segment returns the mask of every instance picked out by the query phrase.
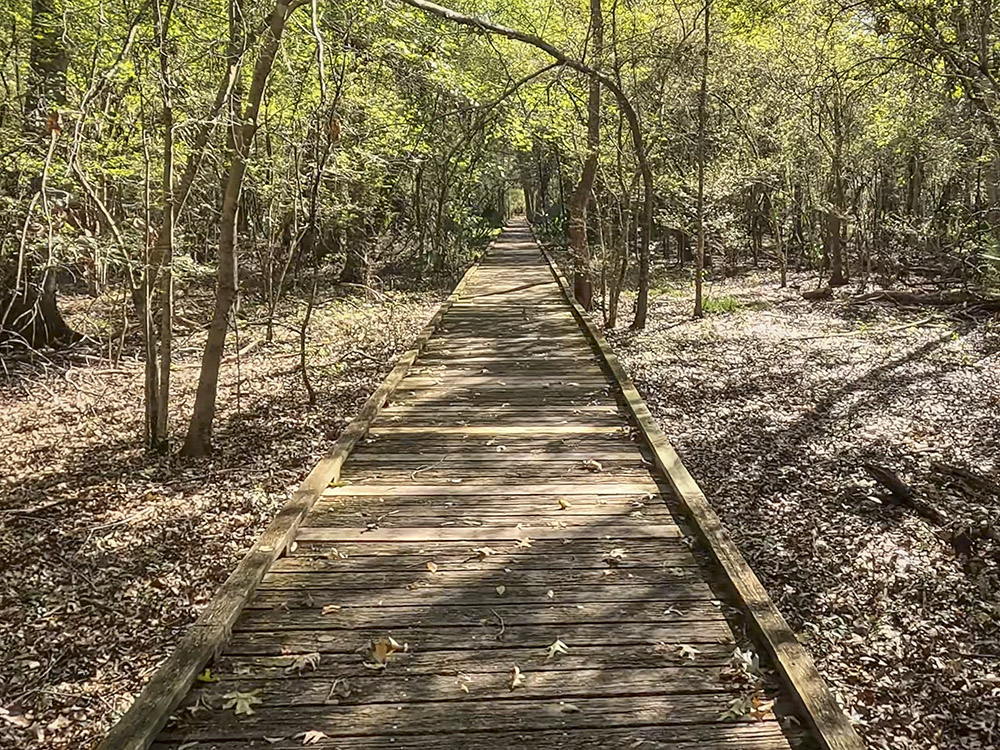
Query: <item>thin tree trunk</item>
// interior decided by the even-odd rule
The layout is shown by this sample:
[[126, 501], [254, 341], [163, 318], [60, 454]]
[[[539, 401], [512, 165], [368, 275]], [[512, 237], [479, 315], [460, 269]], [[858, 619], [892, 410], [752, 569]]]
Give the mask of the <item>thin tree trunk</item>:
[[[155, 5], [157, 42], [159, 47], [160, 81], [163, 105], [162, 115], [164, 132], [162, 188], [163, 198], [163, 221], [157, 240], [156, 256], [160, 264], [158, 271], [160, 300], [159, 362], [156, 361], [155, 345], [148, 351], [146, 368], [159, 368], [155, 413], [155, 424], [150, 425], [151, 437], [149, 448], [165, 453], [169, 446], [169, 416], [170, 372], [172, 356], [173, 284], [172, 270], [176, 212], [173, 178], [174, 166], [173, 102], [168, 39], [173, 0], [168, 0], [165, 9], [161, 9], [158, 0]], [[147, 381], [152, 382], [153, 378], [147, 373]]]
[[705, 264], [705, 211], [704, 202], [707, 114], [707, 84], [710, 41], [710, 0], [706, 0], [704, 8], [704, 44], [702, 52], [702, 67], [698, 106], [698, 179], [697, 202], [697, 221], [698, 227], [696, 259], [694, 317], [699, 318], [703, 316], [703, 275]]
[[219, 371], [224, 348], [230, 313], [237, 292], [236, 221], [240, 195], [246, 170], [248, 155], [257, 126], [259, 112], [267, 81], [272, 68], [289, 15], [301, 2], [286, 3], [282, 0], [278, 0], [271, 14], [269, 28], [261, 42], [260, 52], [252, 77], [246, 112], [234, 132], [234, 145], [220, 221], [219, 258], [216, 303], [206, 343], [194, 408], [182, 454], [189, 456], [202, 456], [210, 452], [212, 429], [215, 413]]
[[[574, 266], [574, 291], [576, 299], [584, 309], [591, 310], [593, 305], [593, 287], [590, 251], [587, 232], [587, 214], [596, 175], [600, 144], [600, 120], [601, 84], [598, 78], [592, 76], [589, 80], [587, 152], [579, 182], [571, 198], [568, 232], [570, 250]], [[603, 45], [603, 18], [600, 0], [590, 0], [590, 21], [594, 67], [599, 68]]]

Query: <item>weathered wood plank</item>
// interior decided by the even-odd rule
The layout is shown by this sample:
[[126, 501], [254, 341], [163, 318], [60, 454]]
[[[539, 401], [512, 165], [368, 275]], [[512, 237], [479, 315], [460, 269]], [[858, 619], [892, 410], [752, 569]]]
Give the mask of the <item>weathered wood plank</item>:
[[[507, 673], [407, 675], [405, 680], [393, 679], [390, 673], [357, 677], [315, 677], [307, 673], [304, 679], [279, 681], [237, 678], [203, 686], [192, 693], [189, 703], [219, 707], [226, 702], [225, 696], [235, 690], [254, 693], [268, 707], [290, 707], [337, 705], [343, 706], [360, 705], [369, 702], [419, 702], [433, 696], [435, 700], [461, 702], [477, 700], [508, 700], [512, 694], [510, 672], [514, 664], [508, 662]], [[681, 694], [729, 692], [731, 700], [739, 693], [721, 680], [718, 669], [667, 667], [656, 669], [627, 668], [585, 669], [559, 672], [549, 671], [531, 671], [529, 667], [520, 665], [523, 683], [514, 692], [519, 700], [614, 696], [627, 684], [630, 696], [669, 696]]]
[[594, 552], [588, 555], [567, 553], [555, 554], [516, 555], [491, 548], [486, 557], [467, 547], [456, 554], [452, 551], [442, 551], [419, 554], [406, 554], [396, 545], [396, 554], [379, 556], [359, 555], [343, 558], [338, 555], [348, 554], [340, 550], [327, 556], [305, 556], [298, 550], [292, 555], [279, 559], [271, 568], [272, 572], [285, 572], [309, 570], [334, 572], [391, 570], [410, 571], [424, 569], [431, 561], [440, 569], [461, 569], [484, 572], [514, 568], [521, 570], [576, 570], [613, 568], [628, 571], [634, 568], [688, 567], [699, 568], [699, 563], [689, 551], [659, 551], [652, 553], [637, 553], [620, 547], [622, 558], [608, 556], [610, 552]]
[[[518, 545], [513, 539], [489, 545], [493, 556], [481, 561], [486, 563], [498, 558], [503, 565], [508, 560], [522, 566], [539, 559], [541, 566], [560, 559], [574, 560], [602, 559], [614, 549], [624, 550], [625, 556], [621, 564], [627, 564], [631, 561], [641, 562], [648, 559], [667, 565], [672, 557], [679, 555], [685, 558], [692, 553], [686, 543], [678, 537], [637, 540], [580, 540], [538, 539], [531, 537], [527, 546]], [[299, 556], [319, 558], [329, 555], [334, 563], [357, 559], [374, 565], [379, 560], [386, 564], [392, 564], [394, 560], [429, 559], [436, 556], [446, 560], [479, 559], [480, 554], [474, 550], [483, 546], [475, 542], [452, 541], [379, 543], [323, 542], [308, 541], [299, 538], [290, 553], [291, 557], [282, 558], [275, 565], [289, 564], [291, 559]]]
[[508, 603], [501, 598], [488, 604], [472, 605], [461, 603], [433, 606], [342, 606], [332, 605], [292, 606], [277, 594], [265, 598], [263, 594], [245, 610], [243, 623], [251, 623], [254, 616], [262, 623], [267, 615], [283, 618], [322, 618], [322, 629], [347, 628], [391, 629], [423, 625], [478, 625], [503, 622], [507, 625], [556, 625], [574, 623], [640, 622], [659, 623], [690, 621], [724, 620], [721, 607], [705, 600], [685, 601], [591, 602], [577, 604], [551, 601], [543, 604]]
[[[462, 733], [454, 720], [431, 734], [398, 736], [342, 737], [322, 739], [309, 747], [319, 750], [495, 750], [499, 748], [530, 748], [534, 750], [722, 750], [787, 750], [788, 746], [805, 748], [801, 733], [796, 730], [782, 730], [774, 721], [757, 724], [713, 724], [678, 726], [648, 725], [620, 728], [555, 729], [523, 732]], [[261, 741], [237, 740], [214, 740], [209, 745], [199, 744], [195, 750], [259, 750]], [[291, 735], [268, 743], [267, 747], [276, 750], [299, 750], [302, 746], [302, 736]], [[180, 750], [181, 741], [156, 743], [155, 750]]]
[[[659, 494], [660, 486], [653, 481], [588, 486], [577, 483], [558, 484], [554, 483], [513, 486], [490, 486], [489, 494], [497, 496], [516, 495], [550, 495], [563, 496], [590, 495]], [[382, 496], [435, 495], [463, 496], [481, 494], [481, 490], [478, 486], [437, 484], [414, 484], [406, 486], [393, 486], [351, 485], [331, 487], [324, 491], [324, 495], [330, 497], [342, 496], [377, 495]]]
[[491, 528], [407, 528], [393, 529], [325, 528], [308, 525], [300, 528], [296, 539], [305, 541], [384, 542], [420, 542], [453, 541], [473, 542], [488, 541], [515, 541], [529, 536], [533, 539], [603, 540], [618, 540], [664, 538], [679, 538], [683, 535], [677, 525], [614, 526], [567, 528], [542, 528], [533, 530], [530, 534], [514, 525]]
[[[726, 644], [701, 644], [694, 661], [677, 649], [669, 646], [651, 648], [647, 645], [611, 645], [587, 646], [577, 644], [566, 653], [550, 660], [545, 649], [518, 647], [488, 650], [461, 647], [442, 650], [412, 650], [394, 654], [391, 661], [392, 673], [400, 672], [408, 675], [509, 674], [513, 663], [536, 672], [553, 672], [558, 673], [583, 669], [627, 669], [696, 668], [718, 670], [731, 662], [733, 648]], [[299, 653], [271, 656], [224, 655], [213, 665], [213, 674], [224, 680], [251, 676], [255, 679], [290, 680], [300, 672], [294, 668]], [[363, 665], [364, 656], [356, 653], [338, 654], [321, 654], [314, 668], [304, 673], [303, 677], [370, 677], [373, 671]]]
[[405, 587], [412, 584], [430, 587], [456, 587], [504, 584], [510, 592], [521, 586], [546, 586], [554, 589], [566, 584], [582, 585], [593, 584], [612, 585], [621, 584], [669, 587], [700, 582], [703, 577], [699, 569], [690, 567], [642, 567], [629, 568], [607, 567], [603, 569], [586, 568], [577, 570], [567, 569], [545, 570], [501, 569], [493, 571], [474, 571], [460, 567], [450, 568], [440, 567], [433, 573], [426, 569], [419, 571], [332, 571], [321, 568], [279, 571], [273, 569], [265, 575], [260, 587], [269, 589], [286, 588], [302, 589], [311, 588], [371, 589], [380, 590], [391, 587]]
[[258, 706], [253, 715], [236, 717], [232, 710], [212, 712], [211, 720], [193, 724], [185, 730], [167, 730], [162, 736], [167, 741], [177, 736], [193, 740], [224, 738], [248, 739], [269, 736], [289, 736], [309, 729], [321, 731], [331, 737], [427, 734], [458, 721], [465, 732], [500, 730], [603, 729], [610, 727], [641, 726], [652, 724], [697, 725], [716, 721], [729, 705], [729, 696], [724, 693], [704, 693], [692, 695], [673, 695], [668, 702], [661, 696], [632, 696], [608, 698], [574, 698], [569, 708], [562, 699], [509, 700], [468, 701], [458, 716], [452, 703], [424, 702], [369, 704], [357, 706], [302, 706], [291, 712], [283, 707]]
[[[283, 586], [280, 581], [262, 587], [259, 594], [262, 598], [269, 594], [276, 598], [282, 597], [290, 607], [299, 602], [312, 606], [319, 602], [325, 606], [435, 606], [460, 601], [465, 604], [476, 605], [504, 602], [526, 604], [655, 601], [712, 601], [715, 596], [707, 581], [692, 583], [675, 583], [669, 587], [620, 582], [613, 585], [604, 582], [583, 584], [565, 583], [555, 586], [544, 584], [508, 586], [501, 580], [487, 580], [478, 585], [468, 585], [460, 589], [437, 586], [426, 586], [414, 575], [414, 581], [404, 586], [385, 589], [361, 588], [350, 589], [339, 586], [332, 588], [298, 586], [294, 587]], [[495, 587], [505, 585], [504, 593], [500, 595]]]

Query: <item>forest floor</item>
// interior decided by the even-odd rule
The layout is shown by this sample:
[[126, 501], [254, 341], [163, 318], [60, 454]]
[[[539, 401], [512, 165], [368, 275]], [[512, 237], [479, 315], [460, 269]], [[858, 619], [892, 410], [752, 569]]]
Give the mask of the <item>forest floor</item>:
[[[90, 748], [120, 714], [303, 477], [328, 448], [436, 308], [442, 293], [372, 292], [320, 299], [310, 327], [309, 368], [318, 403], [309, 406], [298, 367], [298, 327], [305, 305], [290, 303], [279, 309], [273, 343], [267, 343], [259, 315], [245, 306], [237, 350], [233, 334], [221, 375], [213, 458], [188, 460], [148, 455], [142, 449], [142, 368], [134, 336], [126, 342], [127, 357], [109, 364], [107, 352], [85, 347], [30, 364], [5, 362], [7, 373], [0, 372], [0, 632], [0, 748]], [[198, 326], [183, 321], [207, 319], [206, 300], [181, 300], [173, 382], [173, 432], [179, 444], [193, 400], [204, 337]], [[108, 299], [66, 298], [62, 303], [70, 324], [87, 334], [105, 331], [119, 316]]]
[[[784, 615], [810, 650], [871, 748], [983, 750], [1000, 747], [1000, 413], [1000, 318], [978, 318], [956, 311], [804, 301], [796, 289], [779, 289], [776, 274], [750, 274], [708, 285], [710, 315], [692, 321], [690, 281], [660, 273], [646, 330], [638, 334], [621, 330], [609, 338], [656, 417]], [[980, 538], [957, 553], [940, 528], [909, 509], [895, 505], [863, 469], [865, 461], [895, 471], [922, 498], [963, 524], [992, 530], [993, 538]], [[987, 482], [969, 484], [944, 467], [968, 469]]]

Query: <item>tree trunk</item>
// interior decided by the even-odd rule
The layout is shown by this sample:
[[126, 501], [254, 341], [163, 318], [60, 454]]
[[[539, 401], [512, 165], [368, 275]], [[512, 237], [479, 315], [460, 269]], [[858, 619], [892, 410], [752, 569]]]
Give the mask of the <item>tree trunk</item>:
[[693, 314], [696, 319], [703, 316], [703, 278], [705, 263], [705, 212], [704, 201], [707, 117], [707, 83], [710, 36], [710, 0], [706, 0], [704, 8], [704, 43], [702, 53], [701, 81], [698, 104], [698, 178], [697, 201], [697, 220], [698, 228], [695, 279], [695, 297]]
[[[593, 289], [591, 261], [587, 232], [587, 213], [597, 169], [600, 144], [600, 120], [601, 84], [598, 78], [592, 76], [589, 80], [587, 152], [579, 182], [571, 198], [568, 232], [570, 250], [574, 266], [574, 291], [576, 299], [584, 309], [591, 310], [593, 305]], [[592, 37], [594, 68], [599, 69], [603, 45], [603, 18], [600, 0], [590, 0], [590, 28]]]
[[164, 10], [155, 0], [156, 31], [160, 60], [160, 81], [163, 104], [162, 118], [164, 131], [162, 188], [163, 198], [163, 216], [161, 228], [157, 238], [156, 256], [158, 263], [160, 304], [159, 359], [157, 364], [155, 346], [147, 346], [146, 368], [159, 368], [158, 377], [147, 372], [146, 383], [156, 384], [155, 392], [147, 395], [156, 399], [155, 409], [147, 406], [147, 415], [152, 414], [154, 421], [147, 426], [149, 448], [165, 454], [169, 447], [168, 421], [169, 414], [170, 372], [172, 356], [173, 284], [172, 270], [176, 213], [174, 186], [173, 108], [168, 43], [169, 28], [174, 2], [169, 0]]
[[847, 208], [843, 174], [843, 132], [841, 120], [841, 108], [838, 101], [834, 109], [834, 145], [832, 185], [833, 189], [834, 209], [828, 213], [828, 222], [829, 254], [831, 271], [830, 286], [842, 286], [847, 283], [844, 266], [842, 237], [843, 229], [843, 222], [842, 217], [846, 215]]
[[229, 314], [237, 293], [236, 223], [240, 195], [247, 165], [248, 153], [253, 141], [264, 92], [289, 15], [298, 5], [288, 5], [282, 0], [278, 0], [270, 16], [269, 28], [261, 42], [259, 55], [252, 77], [246, 112], [234, 128], [234, 146], [220, 220], [219, 258], [216, 303], [206, 343], [194, 408], [182, 454], [189, 456], [204, 456], [211, 451], [211, 437], [216, 405], [218, 378], [229, 320]]

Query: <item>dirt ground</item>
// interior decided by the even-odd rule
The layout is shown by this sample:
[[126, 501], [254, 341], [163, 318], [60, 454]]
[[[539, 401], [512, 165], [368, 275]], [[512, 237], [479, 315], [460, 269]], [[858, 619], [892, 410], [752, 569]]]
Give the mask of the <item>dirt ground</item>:
[[[387, 292], [323, 298], [311, 323], [309, 370], [319, 401], [309, 407], [298, 369], [298, 324], [304, 304], [280, 310], [273, 343], [266, 343], [262, 320], [249, 310], [239, 332], [240, 357], [227, 356], [221, 376], [213, 458], [184, 460], [146, 455], [142, 449], [142, 374], [134, 353], [112, 364], [96, 347], [28, 364], [6, 362], [7, 373], [0, 372], [0, 748], [90, 748], [134, 696], [302, 478], [327, 449], [435, 309], [441, 295]], [[196, 313], [182, 309], [173, 386], [173, 432], [179, 443], [196, 388], [203, 334], [182, 322]], [[66, 299], [64, 307], [72, 326], [94, 333], [114, 319], [88, 299]], [[238, 349], [231, 333], [229, 353]]]
[[[776, 275], [762, 274], [713, 283], [708, 289], [712, 314], [693, 322], [689, 282], [663, 280], [656, 291], [646, 332], [617, 331], [610, 339], [656, 417], [785, 616], [812, 653], [871, 748], [985, 750], [1000, 745], [1000, 320], [956, 310], [902, 309], [886, 305], [804, 301], [795, 288], [779, 290]], [[969, 530], [953, 544], [945, 538], [948, 530], [895, 503], [864, 469], [865, 462], [896, 472], [915, 492]], [[953, 469], [973, 472], [962, 478]]]

